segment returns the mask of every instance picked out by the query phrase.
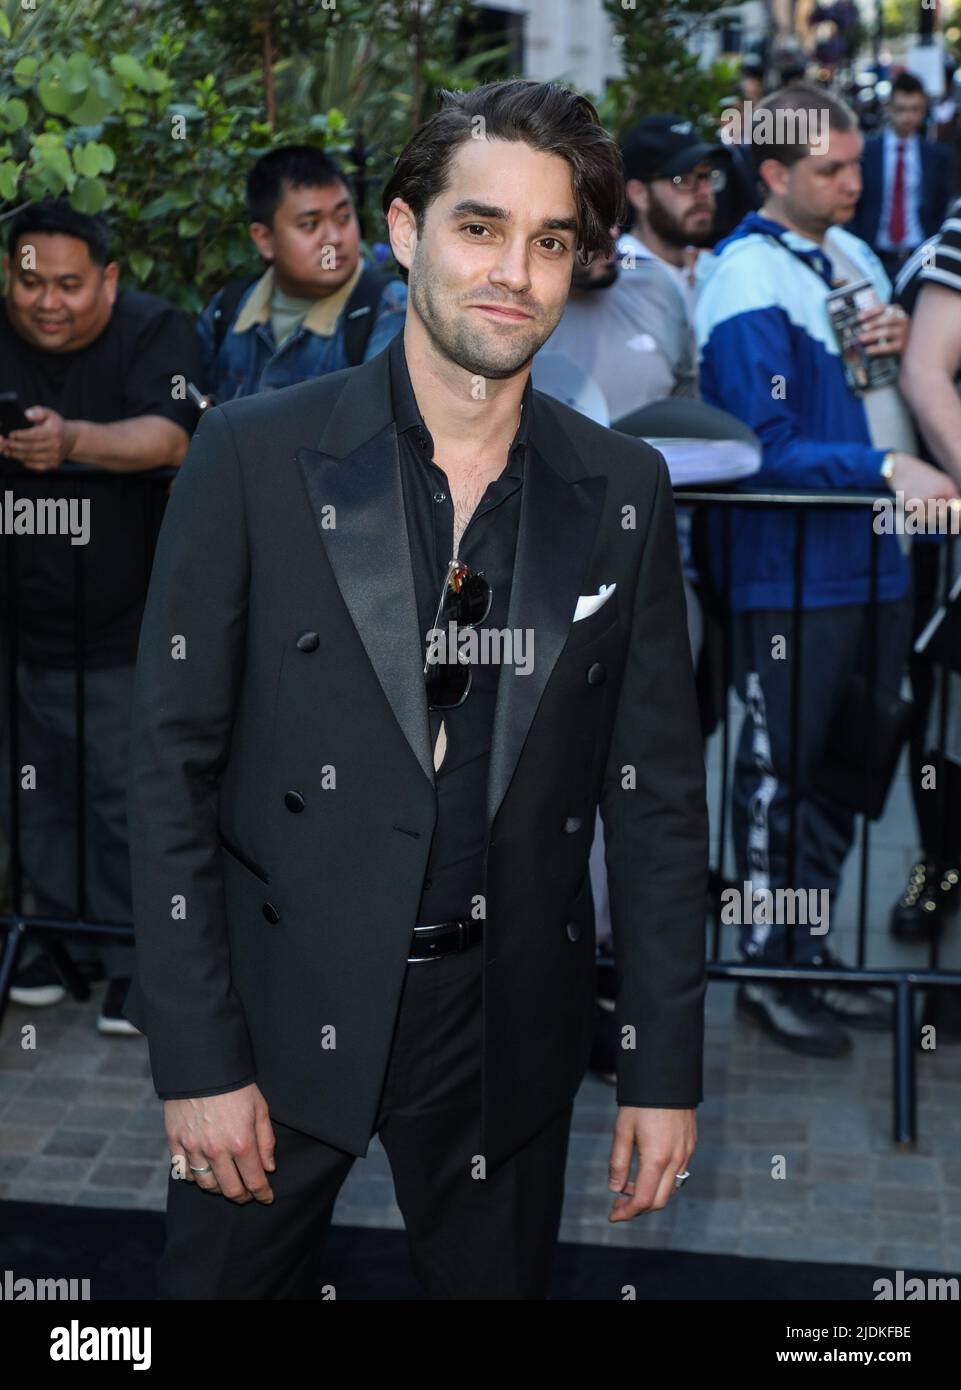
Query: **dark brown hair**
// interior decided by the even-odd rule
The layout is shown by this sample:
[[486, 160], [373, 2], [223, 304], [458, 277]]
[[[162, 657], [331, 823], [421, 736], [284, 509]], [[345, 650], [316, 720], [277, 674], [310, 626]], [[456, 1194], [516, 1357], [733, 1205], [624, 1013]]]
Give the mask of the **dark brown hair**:
[[623, 169], [617, 144], [604, 129], [590, 100], [557, 84], [519, 79], [485, 84], [471, 91], [442, 91], [440, 109], [415, 132], [400, 155], [381, 196], [384, 215], [395, 197], [403, 199], [411, 207], [420, 234], [426, 209], [444, 191], [454, 151], [474, 134], [479, 117], [485, 138], [523, 142], [536, 150], [560, 156], [570, 165], [578, 221], [577, 248], [582, 255], [597, 252], [607, 256], [614, 247], [609, 228], [619, 220], [624, 198]]
[[[843, 132], [858, 128], [857, 116], [849, 105], [820, 86], [798, 83], [775, 91], [754, 107], [754, 115], [764, 109], [774, 113], [782, 111], [800, 112], [805, 111], [826, 113], [828, 129]], [[773, 159], [789, 167], [811, 154], [809, 142], [795, 140], [782, 143], [751, 141], [750, 150], [757, 169], [766, 159]]]

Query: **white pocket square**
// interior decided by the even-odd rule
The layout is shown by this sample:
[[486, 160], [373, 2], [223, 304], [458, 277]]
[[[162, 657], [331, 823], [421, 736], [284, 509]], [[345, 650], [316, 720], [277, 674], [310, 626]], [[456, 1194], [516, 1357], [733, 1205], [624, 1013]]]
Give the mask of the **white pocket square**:
[[593, 614], [606, 602], [616, 589], [616, 582], [606, 585], [601, 585], [597, 594], [579, 596], [573, 618], [573, 622], [579, 621]]

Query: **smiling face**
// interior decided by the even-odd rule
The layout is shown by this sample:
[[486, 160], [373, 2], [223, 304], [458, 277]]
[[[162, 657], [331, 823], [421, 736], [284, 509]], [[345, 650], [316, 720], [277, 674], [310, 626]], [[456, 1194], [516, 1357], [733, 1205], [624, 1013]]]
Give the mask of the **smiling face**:
[[335, 291], [351, 277], [359, 261], [360, 228], [349, 192], [341, 179], [328, 185], [294, 187], [288, 181], [283, 184], [283, 196], [275, 211], [271, 227], [261, 223], [251, 223], [251, 236], [265, 260], [273, 263], [279, 287], [286, 293], [301, 298], [321, 298]]
[[[86, 346], [101, 333], [109, 321], [116, 295], [118, 267], [115, 261], [103, 267], [92, 261], [87, 244], [75, 235], [35, 232], [21, 236], [12, 258], [4, 257], [7, 310], [12, 326], [28, 342], [49, 352], [67, 352]], [[24, 257], [28, 247], [35, 248], [32, 259]]]
[[577, 238], [577, 214], [570, 167], [562, 157], [537, 151], [523, 142], [467, 139], [452, 154], [446, 188], [426, 207], [419, 234], [409, 205], [395, 197], [387, 214], [395, 258], [409, 270], [409, 312], [418, 316], [439, 353], [468, 372], [493, 379], [511, 376], [526, 365], [553, 331], [562, 315], [570, 289]]

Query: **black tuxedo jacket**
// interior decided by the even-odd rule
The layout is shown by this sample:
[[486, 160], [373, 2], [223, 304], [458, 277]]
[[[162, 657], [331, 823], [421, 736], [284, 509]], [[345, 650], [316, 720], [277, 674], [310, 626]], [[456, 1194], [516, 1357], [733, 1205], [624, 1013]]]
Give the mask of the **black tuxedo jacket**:
[[[275, 1119], [357, 1155], [366, 1153], [378, 1104], [437, 809], [422, 662], [386, 350], [358, 368], [214, 407], [202, 420], [173, 488], [158, 542], [139, 645], [130, 767], [129, 820], [138, 962], [126, 1014], [148, 1037], [155, 1088], [165, 1095], [203, 1094], [256, 1079]], [[488, 784], [484, 955], [483, 1152], [491, 1165], [513, 1152], [571, 1100], [586, 1070], [591, 1039], [595, 941], [588, 862], [598, 802], [603, 816], [623, 1034], [616, 1094], [621, 1105], [692, 1107], [701, 1100], [707, 838], [703, 759], [669, 475], [661, 455], [535, 391], [508, 626], [533, 630], [534, 664], [529, 675], [501, 667]], [[596, 613], [572, 623], [577, 599], [613, 582], [617, 588]]]

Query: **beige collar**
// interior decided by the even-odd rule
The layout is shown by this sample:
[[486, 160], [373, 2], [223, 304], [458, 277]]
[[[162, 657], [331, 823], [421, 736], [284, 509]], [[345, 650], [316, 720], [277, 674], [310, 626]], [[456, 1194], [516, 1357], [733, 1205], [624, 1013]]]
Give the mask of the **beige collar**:
[[[335, 331], [339, 317], [365, 268], [363, 259], [359, 258], [357, 266], [348, 281], [330, 296], [316, 301], [303, 320], [303, 326], [319, 336], [330, 337]], [[253, 287], [233, 326], [233, 332], [240, 333], [247, 331], [255, 325], [269, 322], [275, 277], [274, 269], [271, 265]]]

